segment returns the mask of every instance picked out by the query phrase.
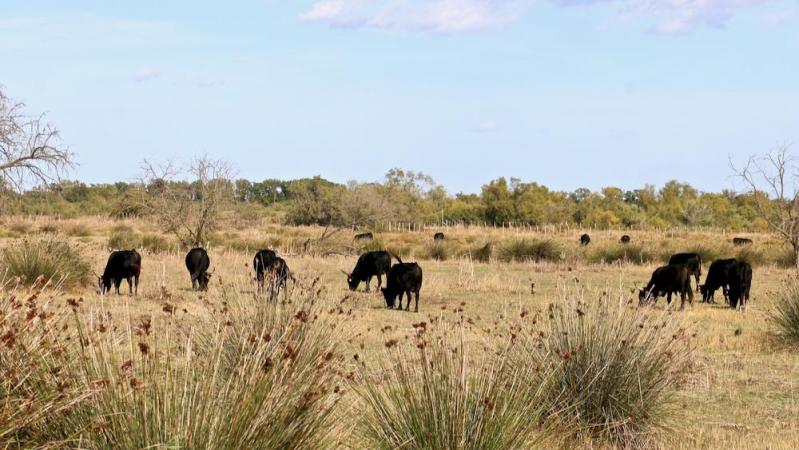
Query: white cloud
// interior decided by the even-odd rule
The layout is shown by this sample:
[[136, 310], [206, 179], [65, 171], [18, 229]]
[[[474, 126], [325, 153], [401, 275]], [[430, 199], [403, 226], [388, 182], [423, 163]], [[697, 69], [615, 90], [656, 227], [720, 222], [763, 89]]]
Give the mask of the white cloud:
[[[308, 11], [300, 15], [301, 21], [326, 23], [336, 27], [415, 30], [439, 34], [447, 34], [500, 29], [518, 21], [533, 4], [547, 2], [563, 7], [604, 6], [617, 9], [617, 17], [627, 22], [635, 20], [642, 22], [653, 31], [662, 34], [677, 34], [690, 32], [703, 27], [724, 28], [738, 12], [760, 6], [785, 4], [785, 0], [316, 0]], [[789, 19], [779, 10], [766, 19], [768, 24], [779, 24]]]
[[502, 28], [520, 18], [529, 2], [529, 0], [317, 0], [308, 11], [301, 15], [300, 19], [307, 22], [321, 22], [340, 27], [363, 27], [387, 29], [419, 30], [439, 34], [451, 34]]
[[498, 125], [495, 121], [491, 120], [487, 120], [479, 123], [471, 129], [473, 131], [479, 133], [484, 133], [491, 132], [497, 130]]
[[737, 13], [744, 9], [769, 4], [778, 4], [781, 0], [553, 0], [557, 4], [563, 6], [586, 6], [604, 4], [616, 5], [619, 9], [619, 15], [627, 19], [634, 18], [642, 18], [652, 21], [652, 31], [663, 34], [679, 34], [689, 32], [703, 27], [724, 28]]
[[162, 74], [159, 70], [150, 68], [144, 68], [137, 71], [134, 75], [134, 80], [138, 82], [143, 82], [153, 80], [161, 77]]

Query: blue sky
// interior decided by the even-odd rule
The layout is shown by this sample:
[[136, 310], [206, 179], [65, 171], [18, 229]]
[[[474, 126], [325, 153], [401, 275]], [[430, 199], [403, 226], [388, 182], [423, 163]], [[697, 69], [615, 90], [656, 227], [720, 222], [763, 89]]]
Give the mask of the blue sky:
[[243, 0], [234, 2], [142, 0], [136, 2], [4, 0], [0, 18], [0, 81], [10, 96], [26, 102], [31, 112], [46, 111], [80, 161], [72, 176], [92, 183], [135, 179], [142, 159], [185, 161], [200, 153], [231, 161], [239, 175], [253, 180], [321, 175], [334, 181], [377, 180], [391, 167], [425, 171], [453, 192], [478, 192], [481, 185], [499, 176], [513, 176], [561, 189], [615, 185], [626, 189], [679, 178], [707, 191], [735, 187], [727, 159], [741, 160], [785, 142], [799, 141], [799, 0]]

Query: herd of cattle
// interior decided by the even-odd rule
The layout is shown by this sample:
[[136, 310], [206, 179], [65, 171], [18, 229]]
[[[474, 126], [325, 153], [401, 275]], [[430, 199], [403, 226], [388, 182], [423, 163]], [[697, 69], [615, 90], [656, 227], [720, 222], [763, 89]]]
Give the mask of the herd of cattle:
[[[673, 294], [679, 294], [681, 301], [680, 309], [684, 308], [686, 298], [693, 305], [693, 290], [690, 277], [695, 277], [697, 291], [701, 293], [703, 302], [714, 302], [714, 293], [721, 288], [725, 301], [733, 308], [744, 308], [749, 298], [752, 278], [752, 268], [747, 262], [730, 259], [716, 260], [710, 265], [704, 286], [699, 284], [702, 271], [702, 260], [700, 255], [695, 253], [677, 253], [670, 258], [668, 265], [655, 269], [647, 286], [639, 290], [639, 305], [654, 304], [658, 297], [665, 296], [670, 306]], [[382, 292], [388, 308], [402, 309], [403, 295], [407, 297], [406, 310], [410, 309], [412, 294], [415, 299], [415, 311], [418, 312], [420, 292], [424, 275], [418, 263], [405, 263], [397, 256], [385, 251], [370, 251], [360, 256], [352, 273], [345, 272], [349, 289], [354, 291], [364, 282], [368, 293], [372, 278], [377, 277], [378, 289]], [[122, 280], [127, 280], [130, 293], [137, 295], [142, 256], [135, 250], [122, 250], [111, 252], [103, 274], [97, 278], [101, 295], [111, 291], [112, 284], [118, 296]], [[287, 263], [272, 250], [264, 249], [257, 252], [252, 261], [258, 293], [262, 293], [268, 286], [270, 301], [275, 301], [279, 293], [293, 277]], [[206, 291], [213, 272], [209, 272], [210, 257], [204, 248], [193, 248], [186, 255], [185, 264], [189, 273], [193, 290]], [[747, 245], [753, 243], [749, 238], [733, 238], [734, 245]], [[580, 236], [580, 245], [590, 245], [591, 239], [587, 233]], [[355, 239], [373, 239], [371, 232], [355, 235]], [[445, 239], [444, 233], [435, 233], [434, 241], [439, 242]], [[628, 244], [632, 241], [627, 234], [620, 238], [620, 243]], [[386, 275], [386, 287], [382, 287], [382, 277]], [[398, 261], [392, 265], [393, 259]]]

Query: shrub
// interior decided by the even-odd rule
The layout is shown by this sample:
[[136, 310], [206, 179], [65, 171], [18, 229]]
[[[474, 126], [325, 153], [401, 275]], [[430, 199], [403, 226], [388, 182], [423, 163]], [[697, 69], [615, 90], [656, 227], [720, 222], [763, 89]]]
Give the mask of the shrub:
[[55, 224], [51, 223], [47, 223], [40, 226], [38, 232], [44, 234], [56, 234], [59, 230], [57, 226]]
[[552, 379], [546, 402], [550, 410], [563, 421], [575, 425], [580, 431], [579, 436], [606, 441], [615, 445], [651, 447], [658, 431], [666, 430], [680, 414], [673, 395], [684, 380], [689, 368], [690, 352], [685, 333], [674, 320], [663, 314], [646, 315], [638, 309], [591, 299], [591, 306], [569, 299], [560, 307], [551, 306], [538, 330], [526, 336], [518, 354], [519, 365], [532, 363]]
[[[102, 432], [86, 435], [90, 448], [205, 448], [300, 449], [329, 448], [326, 442], [334, 428], [331, 415], [340, 396], [336, 387], [336, 341], [330, 334], [330, 324], [318, 319], [316, 285], [310, 289], [294, 290], [289, 302], [264, 307], [248, 298], [239, 298], [238, 289], [225, 290], [212, 303], [225, 306], [214, 313], [215, 323], [209, 325], [197, 324], [187, 327], [176, 318], [161, 324], [145, 321], [120, 342], [110, 334], [90, 333], [84, 361], [87, 380], [103, 380], [101, 391], [90, 398], [90, 423], [102, 423]], [[200, 329], [195, 333], [186, 336], [180, 330], [188, 328]], [[164, 308], [169, 314], [172, 307], [165, 304]]]
[[772, 321], [775, 325], [778, 338], [787, 344], [796, 346], [799, 342], [799, 282], [794, 281], [786, 283], [776, 300], [774, 308], [770, 315]]
[[0, 287], [0, 300], [5, 307], [0, 308], [0, 334], [2, 341], [0, 360], [3, 376], [0, 387], [0, 445], [4, 448], [51, 448], [56, 443], [69, 437], [69, 431], [84, 427], [85, 423], [73, 422], [71, 413], [88, 395], [74, 376], [78, 353], [72, 345], [78, 338], [68, 324], [71, 318], [48, 300], [41, 300], [41, 288], [34, 291], [16, 291], [4, 283]]
[[630, 244], [624, 245], [618, 244], [614, 244], [610, 246], [596, 248], [590, 255], [589, 260], [595, 263], [607, 263], [628, 262], [638, 264], [644, 264], [652, 261], [656, 258], [653, 253], [639, 245]]
[[158, 234], [148, 233], [141, 234], [133, 231], [114, 232], [109, 236], [108, 245], [111, 249], [121, 250], [126, 249], [132, 249], [147, 250], [154, 253], [159, 253], [169, 251], [177, 247], [170, 240]]
[[439, 261], [444, 261], [448, 259], [449, 254], [449, 250], [446, 244], [441, 242], [436, 242], [429, 247], [427, 251], [427, 258]]
[[79, 237], [83, 237], [90, 236], [92, 233], [90, 228], [86, 225], [82, 223], [76, 223], [66, 227], [65, 231], [68, 236]]
[[[352, 386], [366, 409], [360, 416], [360, 429], [364, 442], [362, 448], [385, 449], [490, 449], [527, 448], [539, 446], [551, 432], [543, 428], [544, 411], [539, 397], [545, 391], [543, 386], [534, 383], [530, 366], [515, 368], [508, 364], [508, 349], [488, 349], [473, 360], [463, 339], [445, 335], [426, 338], [427, 324], [416, 324], [417, 332], [415, 342], [386, 341], [385, 355], [375, 358], [378, 367], [360, 366], [360, 376]], [[379, 380], [372, 379], [378, 373]]]
[[154, 253], [160, 253], [169, 251], [177, 247], [170, 240], [161, 235], [150, 233], [141, 234], [139, 248], [145, 249]]
[[796, 267], [796, 255], [792, 248], [785, 248], [780, 250], [774, 258], [774, 263], [779, 266], [787, 268], [792, 268]]
[[472, 252], [472, 256], [475, 260], [486, 263], [491, 261], [494, 257], [495, 251], [495, 245], [491, 243], [487, 243], [483, 246], [478, 248]]
[[500, 258], [505, 261], [559, 261], [563, 259], [563, 255], [559, 246], [554, 242], [550, 240], [543, 241], [537, 240], [532, 240], [520, 239], [518, 240], [513, 240], [504, 244], [500, 250]]
[[128, 249], [138, 249], [142, 239], [138, 233], [121, 231], [122, 232], [113, 231], [109, 236], [108, 243], [108, 247], [115, 250]]
[[31, 228], [29, 224], [25, 222], [17, 222], [10, 225], [9, 229], [13, 234], [18, 235], [24, 235], [29, 233]]
[[746, 262], [753, 266], [759, 265], [763, 263], [765, 259], [763, 253], [753, 248], [746, 247], [748, 248], [741, 248], [737, 253], [735, 257], [738, 261]]
[[55, 238], [46, 238], [39, 240], [22, 240], [3, 250], [0, 263], [8, 276], [18, 277], [24, 285], [33, 285], [41, 281], [53, 283], [65, 288], [72, 288], [84, 285], [91, 281], [91, 267], [76, 249], [66, 242]]
[[362, 252], [375, 251], [383, 251], [386, 247], [385, 243], [382, 238], [376, 237], [364, 243], [361, 247]]

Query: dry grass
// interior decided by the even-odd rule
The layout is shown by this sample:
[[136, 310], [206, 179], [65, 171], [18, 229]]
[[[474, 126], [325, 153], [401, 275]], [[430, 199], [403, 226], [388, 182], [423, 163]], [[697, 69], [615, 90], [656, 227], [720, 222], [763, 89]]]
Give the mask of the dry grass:
[[[214, 274], [209, 293], [199, 294], [190, 290], [190, 280], [183, 263], [184, 251], [172, 250], [144, 255], [140, 297], [100, 297], [87, 287], [70, 297], [83, 299], [77, 315], [87, 324], [97, 324], [98, 310], [115, 318], [123, 343], [128, 322], [135, 327], [144, 318], [152, 318], [154, 329], [173, 316], [163, 312], [165, 302], [175, 309], [172, 341], [148, 341], [156, 353], [171, 347], [177, 353], [189, 331], [198, 323], [212, 323], [232, 293], [245, 306], [257, 311], [270, 307], [255, 297], [251, 271], [252, 248], [224, 242], [234, 238], [240, 242], [274, 243], [302, 284], [309, 286], [318, 278], [315, 289], [320, 292], [319, 320], [325, 320], [344, 360], [336, 360], [341, 377], [360, 372], [360, 361], [374, 361], [387, 351], [386, 342], [393, 340], [413, 350], [414, 323], [444, 320], [454, 324], [462, 320], [463, 338], [471, 359], [483, 363], [483, 349], [507, 342], [521, 313], [528, 318], [561, 301], [563, 289], [581, 289], [586, 303], [620, 292], [622, 301], [634, 299], [633, 286], [646, 282], [651, 271], [670, 253], [698, 248], [721, 257], [736, 256], [727, 236], [717, 232], [628, 232], [637, 246], [655, 256], [653, 261], [607, 264], [589, 260], [595, 249], [617, 243], [620, 232], [591, 232], [592, 242], [588, 249], [579, 248], [577, 232], [544, 233], [516, 230], [482, 230], [475, 228], [446, 230], [449, 256], [445, 262], [426, 258], [433, 243], [431, 233], [378, 233], [376, 237], [389, 248], [400, 249], [404, 260], [420, 259], [425, 275], [418, 314], [388, 311], [378, 294], [349, 293], [339, 269], [351, 269], [356, 259], [349, 231], [338, 234], [316, 252], [302, 254], [302, 243], [321, 234], [322, 230], [314, 227], [289, 227], [259, 222], [209, 246]], [[753, 235], [752, 251], [762, 256], [755, 268], [752, 301], [744, 314], [718, 305], [696, 304], [682, 313], [672, 312], [668, 316], [690, 330], [694, 353], [689, 380], [673, 397], [681, 414], [668, 434], [658, 436], [658, 445], [670, 448], [792, 448], [799, 437], [799, 410], [795, 398], [799, 353], [769, 344], [775, 328], [770, 318], [783, 280], [793, 272], [782, 267], [786, 251], [779, 241], [766, 235]], [[523, 239], [555, 242], [563, 253], [560, 261], [524, 262], [498, 262], [490, 249], [485, 263], [465, 256], [492, 243], [498, 253], [503, 243]], [[91, 234], [69, 238], [72, 243], [82, 242], [81, 252], [98, 273], [107, 259], [107, 242], [117, 222], [103, 217], [56, 221], [59, 231], [82, 225]], [[363, 413], [363, 400], [341, 383], [335, 425], [325, 437], [325, 447], [362, 447], [364, 437], [351, 427], [353, 416]], [[5, 219], [0, 236], [11, 236], [22, 230], [38, 230], [44, 222], [37, 219]], [[139, 233], [159, 233], [152, 225], [139, 219], [123, 222]], [[137, 343], [116, 348], [119, 358], [139, 352]], [[52, 304], [66, 305], [66, 295], [53, 292]], [[0, 249], [12, 245], [13, 239], [0, 237]], [[592, 441], [574, 445], [603, 446]]]

